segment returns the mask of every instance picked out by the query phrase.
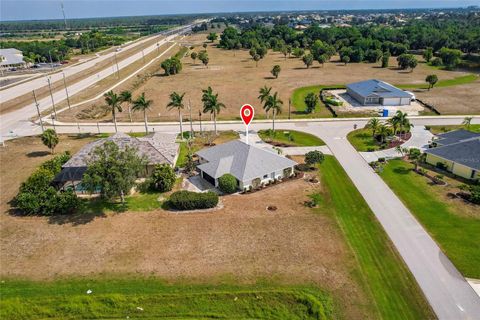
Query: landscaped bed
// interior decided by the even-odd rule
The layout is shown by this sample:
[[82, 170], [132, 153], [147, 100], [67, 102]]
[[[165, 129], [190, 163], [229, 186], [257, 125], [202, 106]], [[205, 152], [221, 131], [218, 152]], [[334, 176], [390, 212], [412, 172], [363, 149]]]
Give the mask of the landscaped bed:
[[276, 130], [273, 134], [272, 130], [259, 130], [258, 134], [262, 140], [275, 146], [281, 147], [302, 146], [320, 146], [325, 145], [325, 142], [316, 136], [311, 134], [299, 131], [291, 130], [287, 131], [281, 130]]
[[377, 150], [393, 148], [404, 143], [406, 141], [411, 137], [411, 133], [397, 134], [396, 139], [388, 141], [383, 144], [373, 137], [372, 130], [368, 128], [361, 128], [348, 133], [347, 138], [348, 140], [357, 151], [362, 152], [377, 151]]
[[458, 186], [461, 182], [445, 177], [447, 184], [446, 186], [432, 184], [430, 179], [412, 171], [413, 165], [403, 160], [390, 160], [380, 175], [405, 204], [438, 243], [442, 249], [464, 276], [472, 278], [480, 278], [480, 251], [478, 247], [480, 240], [480, 223], [479, 206], [467, 203], [460, 198], [453, 198], [448, 195], [458, 192]]

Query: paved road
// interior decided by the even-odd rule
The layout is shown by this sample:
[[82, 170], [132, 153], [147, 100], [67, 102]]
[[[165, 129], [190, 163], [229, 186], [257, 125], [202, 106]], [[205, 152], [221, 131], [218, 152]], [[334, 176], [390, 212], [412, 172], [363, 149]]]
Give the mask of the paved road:
[[[399, 199], [348, 142], [346, 138], [347, 133], [353, 129], [353, 125], [363, 126], [367, 121], [358, 119], [346, 120], [341, 119], [336, 121], [277, 121], [277, 128], [281, 130], [302, 130], [316, 135], [325, 141], [368, 204], [383, 227], [418, 283], [437, 316], [441, 319], [455, 320], [459, 319], [471, 320], [480, 318], [480, 299], [471, 287], [434, 241]], [[410, 117], [414, 126], [459, 124], [464, 117]], [[176, 133], [179, 127], [176, 123], [150, 125], [151, 130]], [[243, 130], [244, 126], [236, 122], [225, 122], [217, 124], [219, 130]], [[143, 130], [143, 123], [119, 125], [119, 129], [126, 132]], [[270, 123], [258, 121], [250, 126], [255, 131], [270, 128]], [[57, 127], [58, 132], [78, 132], [78, 128], [74, 125]], [[97, 132], [97, 126], [94, 124], [79, 128], [85, 132]], [[100, 127], [101, 132], [113, 132], [113, 127], [111, 124]], [[203, 121], [203, 128], [209, 130], [213, 129], [213, 125]], [[472, 123], [480, 123], [480, 117], [476, 117]]]
[[[0, 134], [1, 139], [7, 140], [12, 137], [27, 135], [31, 132], [40, 133], [39, 129], [31, 126], [28, 119], [37, 116], [37, 111], [34, 102], [22, 108], [1, 116], [0, 121], [1, 125]], [[116, 68], [111, 67], [107, 67], [96, 74], [92, 75], [69, 86], [68, 89], [69, 95], [71, 96], [84, 90], [101, 80], [117, 72]], [[119, 69], [123, 69], [143, 57], [142, 52], [138, 52], [121, 61], [118, 62]], [[171, 41], [180, 34], [188, 30], [189, 27], [185, 27], [159, 41], [159, 44], [162, 45]], [[50, 95], [38, 101], [40, 110], [46, 110], [52, 107], [52, 101]], [[66, 93], [63, 89], [53, 93], [53, 99], [56, 105], [66, 99]], [[157, 49], [157, 45], [155, 44], [143, 50], [145, 55]], [[158, 55], [161, 56], [167, 53], [173, 46], [173, 44]], [[123, 78], [121, 82], [129, 79]]]
[[[23, 95], [30, 93], [34, 90], [44, 87], [48, 85], [47, 79], [42, 76], [5, 89], [0, 91], [0, 104]], [[63, 81], [62, 71], [67, 77], [80, 73], [93, 67], [98, 63], [108, 60], [114, 61], [116, 52], [113, 51], [88, 60], [82, 63], [78, 63], [65, 68], [60, 72], [53, 73], [50, 75], [51, 83], [54, 83], [58, 81]], [[156, 38], [157, 38], [160, 44], [164, 43], [163, 38], [186, 28], [190, 27], [190, 25], [188, 26], [162, 32], [162, 34], [149, 37], [131, 43], [122, 48], [123, 51], [132, 49]], [[140, 52], [125, 59], [128, 63], [127, 64], [137, 60], [142, 57], [142, 53]], [[156, 49], [157, 45], [153, 43], [153, 45], [145, 49], [144, 50], [145, 55]]]

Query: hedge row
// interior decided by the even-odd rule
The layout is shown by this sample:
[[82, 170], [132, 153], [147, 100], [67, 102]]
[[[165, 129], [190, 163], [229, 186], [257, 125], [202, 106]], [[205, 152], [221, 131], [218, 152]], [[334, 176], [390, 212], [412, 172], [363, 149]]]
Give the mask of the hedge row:
[[204, 209], [211, 208], [215, 207], [218, 203], [218, 195], [215, 193], [210, 191], [205, 193], [200, 193], [183, 190], [172, 193], [170, 197], [169, 202], [172, 207], [178, 210], [187, 210]]

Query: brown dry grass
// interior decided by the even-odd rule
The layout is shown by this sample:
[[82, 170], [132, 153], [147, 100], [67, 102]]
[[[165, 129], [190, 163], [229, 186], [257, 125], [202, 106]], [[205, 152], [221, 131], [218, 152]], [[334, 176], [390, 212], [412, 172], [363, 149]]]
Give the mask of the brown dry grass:
[[[358, 319], [368, 318], [372, 309], [366, 294], [358, 283], [356, 262], [332, 216], [312, 212], [302, 204], [308, 194], [320, 186], [310, 184], [302, 180], [293, 180], [249, 195], [230, 195], [222, 198], [223, 209], [202, 214], [178, 214], [160, 210], [149, 212], [128, 212], [117, 214], [100, 214], [92, 216], [52, 217], [19, 217], [1, 213], [1, 227], [0, 276], [5, 277], [18, 277], [34, 279], [49, 279], [71, 276], [92, 276], [100, 274], [128, 274], [153, 275], [170, 280], [187, 279], [209, 282], [227, 277], [246, 283], [265, 278], [287, 283], [313, 283], [332, 292], [347, 318]], [[2, 198], [2, 209], [8, 208], [6, 202], [15, 194], [19, 184], [42, 162], [50, 156], [28, 157], [26, 153], [47, 151], [35, 138], [23, 138], [12, 142], [1, 153], [3, 163], [18, 163], [7, 170], [2, 166], [1, 176]], [[89, 139], [64, 138], [58, 149], [76, 150]], [[274, 212], [266, 211], [267, 205], [274, 205], [279, 208]]]
[[[219, 93], [220, 101], [226, 104], [227, 108], [221, 112], [220, 118], [227, 118], [238, 117], [239, 107], [245, 103], [250, 103], [257, 107], [257, 118], [264, 114], [260, 110], [260, 104], [257, 98], [259, 88], [264, 85], [272, 86], [274, 91], [278, 91], [284, 103], [285, 116], [288, 105], [288, 100], [293, 90], [299, 87], [319, 84], [328, 85], [343, 84], [373, 78], [381, 79], [394, 84], [424, 84], [426, 75], [434, 73], [441, 79], [451, 79], [465, 74], [464, 72], [435, 70], [421, 62], [413, 72], [398, 70], [394, 67], [387, 69], [378, 68], [378, 64], [371, 64], [365, 63], [344, 65], [336, 62], [326, 63], [322, 69], [317, 63], [307, 70], [300, 59], [291, 58], [285, 60], [280, 53], [270, 51], [264, 59], [259, 62], [257, 68], [246, 50], [234, 52], [221, 49], [209, 43], [208, 50], [210, 61], [208, 69], [197, 60], [195, 65], [188, 56], [183, 59], [184, 68], [180, 74], [168, 77], [153, 77], [135, 91], [135, 95], [144, 92], [154, 102], [148, 118], [152, 121], [177, 120], [176, 111], [167, 111], [168, 96], [172, 91], [186, 92], [186, 99], [191, 100], [193, 109], [197, 111], [201, 109], [201, 90], [209, 86]], [[439, 100], [449, 97], [466, 100], [473, 106], [480, 97], [479, 93], [468, 90], [469, 85], [445, 88], [441, 91], [433, 90], [432, 94], [436, 94]], [[205, 34], [188, 36], [184, 42], [196, 45], [195, 51], [202, 50], [201, 45], [205, 38]], [[278, 79], [273, 79], [270, 73], [271, 68], [276, 64], [280, 64], [282, 70]], [[444, 104], [448, 106], [446, 112], [460, 112], [456, 104]], [[391, 57], [390, 66], [396, 66], [395, 58]], [[128, 117], [125, 112], [119, 116], [125, 121]], [[136, 114], [135, 120], [141, 121], [141, 114]], [[198, 112], [193, 112], [196, 119]], [[339, 58], [335, 57], [331, 61], [335, 61]]]

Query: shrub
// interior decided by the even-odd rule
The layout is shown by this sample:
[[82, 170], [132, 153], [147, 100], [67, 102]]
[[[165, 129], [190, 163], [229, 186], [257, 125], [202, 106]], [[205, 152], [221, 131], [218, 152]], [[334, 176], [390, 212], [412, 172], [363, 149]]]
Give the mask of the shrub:
[[172, 207], [178, 210], [187, 210], [204, 209], [211, 208], [215, 207], [218, 203], [218, 195], [215, 193], [210, 191], [205, 193], [198, 193], [184, 190], [173, 193], [170, 197], [169, 202]]
[[150, 179], [151, 187], [158, 191], [163, 192], [167, 192], [171, 190], [175, 184], [176, 178], [175, 172], [170, 166], [165, 164], [155, 166], [154, 170]]
[[322, 163], [324, 159], [324, 157], [323, 153], [317, 150], [313, 151], [311, 151], [306, 153], [305, 156], [305, 163], [308, 165], [312, 166], [318, 163]]
[[325, 98], [325, 102], [331, 105], [338, 106], [342, 106], [343, 104], [343, 102], [341, 101], [335, 100], [337, 99], [330, 98], [326, 97], [328, 98]]
[[436, 165], [437, 168], [442, 170], [446, 170], [447, 168], [447, 167], [444, 163], [440, 162], [437, 162]]
[[225, 193], [228, 194], [234, 193], [237, 189], [237, 181], [235, 177], [233, 175], [229, 174], [224, 174], [218, 179], [219, 187], [220, 190]]

